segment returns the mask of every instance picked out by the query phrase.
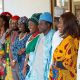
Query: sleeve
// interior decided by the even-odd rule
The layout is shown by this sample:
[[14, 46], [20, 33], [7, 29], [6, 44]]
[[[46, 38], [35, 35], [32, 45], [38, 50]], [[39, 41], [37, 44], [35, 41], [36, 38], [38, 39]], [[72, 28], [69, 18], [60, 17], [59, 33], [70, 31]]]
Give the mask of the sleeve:
[[34, 51], [36, 46], [36, 44], [38, 40], [39, 36], [38, 36], [35, 38], [30, 42], [29, 43], [26, 48], [26, 54], [30, 54], [29, 53]]
[[11, 47], [13, 48], [11, 48], [13, 59], [13, 60], [17, 61], [17, 52], [18, 54], [17, 44], [16, 46], [17, 42], [16, 39], [14, 43]]
[[76, 67], [77, 63], [76, 65], [77, 61], [77, 54], [78, 52], [76, 46], [75, 48], [75, 43], [69, 42], [69, 43], [66, 48], [65, 59], [63, 61], [63, 65], [66, 69], [75, 74], [76, 74]]
[[31, 43], [29, 43], [26, 48], [26, 54], [29, 54], [30, 52], [30, 45], [29, 44]]

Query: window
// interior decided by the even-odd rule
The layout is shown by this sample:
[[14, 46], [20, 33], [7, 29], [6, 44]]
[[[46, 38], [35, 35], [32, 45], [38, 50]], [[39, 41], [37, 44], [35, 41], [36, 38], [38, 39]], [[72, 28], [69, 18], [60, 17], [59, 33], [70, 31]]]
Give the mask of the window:
[[0, 12], [1, 14], [4, 10], [4, 0], [0, 0]]

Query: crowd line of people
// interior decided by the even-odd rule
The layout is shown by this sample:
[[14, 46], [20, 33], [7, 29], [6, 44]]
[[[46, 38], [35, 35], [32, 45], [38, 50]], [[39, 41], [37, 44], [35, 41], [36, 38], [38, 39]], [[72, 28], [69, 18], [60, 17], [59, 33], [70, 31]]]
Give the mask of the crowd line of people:
[[[53, 18], [50, 13], [50, 12], [39, 13], [35, 13], [29, 18], [28, 18], [25, 16], [19, 17], [21, 16], [15, 15], [14, 16], [8, 12], [2, 12], [0, 15], [0, 80], [80, 80], [79, 73], [80, 75], [80, 62], [79, 57], [80, 49], [80, 25], [78, 20], [74, 14], [70, 12], [65, 12], [65, 10], [64, 9], [59, 7], [55, 7], [54, 12], [54, 20]], [[54, 23], [55, 28], [52, 27], [53, 23]]]

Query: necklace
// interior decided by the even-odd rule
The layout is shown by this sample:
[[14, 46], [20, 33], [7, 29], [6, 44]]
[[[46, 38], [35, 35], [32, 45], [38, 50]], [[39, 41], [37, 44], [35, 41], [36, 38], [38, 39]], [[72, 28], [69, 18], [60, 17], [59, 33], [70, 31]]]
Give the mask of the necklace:
[[24, 39], [25, 38], [27, 33], [22, 34], [24, 33], [20, 33], [19, 37], [19, 41]]

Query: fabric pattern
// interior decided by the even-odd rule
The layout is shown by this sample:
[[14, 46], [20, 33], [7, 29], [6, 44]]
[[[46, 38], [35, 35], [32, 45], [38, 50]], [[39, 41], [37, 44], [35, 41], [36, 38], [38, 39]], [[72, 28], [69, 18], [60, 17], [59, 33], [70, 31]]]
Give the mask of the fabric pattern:
[[19, 37], [17, 37], [12, 47], [12, 49], [13, 59], [17, 61], [19, 66], [19, 74], [20, 80], [24, 80], [24, 76], [22, 75], [22, 71], [25, 59], [26, 55], [26, 50], [23, 54], [22, 52], [22, 55], [18, 55], [18, 51], [23, 48], [25, 48], [26, 41], [28, 40], [29, 36], [28, 34], [24, 39], [20, 40], [19, 41]]
[[[60, 44], [61, 45], [58, 45], [54, 52], [53, 57], [53, 63], [50, 69], [49, 80], [76, 80], [76, 67], [77, 63], [76, 65], [77, 61], [77, 56], [79, 44], [79, 40], [77, 38], [73, 38], [70, 36], [69, 36], [64, 39], [63, 40]], [[55, 75], [54, 72], [54, 68], [57, 72]], [[61, 62], [61, 64], [56, 64], [59, 62]]]

